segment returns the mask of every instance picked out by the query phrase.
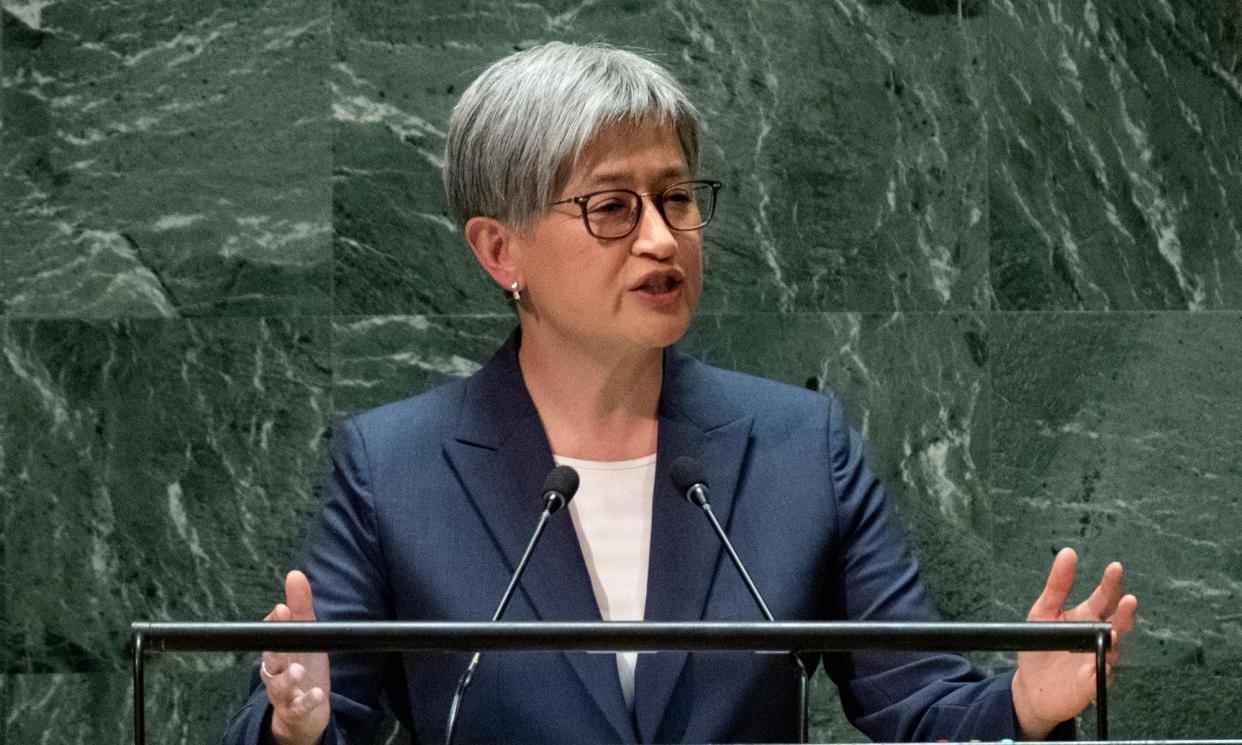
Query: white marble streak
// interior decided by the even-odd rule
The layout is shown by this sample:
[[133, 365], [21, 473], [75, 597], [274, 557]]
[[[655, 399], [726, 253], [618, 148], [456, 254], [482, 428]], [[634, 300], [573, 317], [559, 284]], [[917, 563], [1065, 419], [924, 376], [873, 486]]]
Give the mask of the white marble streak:
[[57, 4], [59, 0], [28, 0], [21, 2], [14, 0], [4, 0], [3, 9], [16, 17], [32, 29], [37, 30], [43, 28], [42, 11]]

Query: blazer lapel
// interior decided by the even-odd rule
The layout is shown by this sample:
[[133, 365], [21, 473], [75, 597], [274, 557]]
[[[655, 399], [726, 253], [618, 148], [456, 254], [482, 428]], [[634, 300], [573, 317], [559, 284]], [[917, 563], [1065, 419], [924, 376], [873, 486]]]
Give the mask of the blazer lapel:
[[[722, 403], [715, 381], [705, 379], [703, 366], [669, 349], [665, 357], [664, 385], [661, 396], [656, 473], [645, 619], [651, 621], [702, 621], [709, 592], [718, 571], [732, 571], [721, 564], [728, 559], [706, 516], [677, 492], [668, 474], [671, 462], [681, 456], [693, 456], [701, 465], [708, 480], [713, 511], [727, 532], [741, 471], [750, 441], [751, 417]], [[654, 742], [688, 655], [682, 651], [640, 655], [636, 670], [635, 717], [641, 742]]]
[[[445, 450], [466, 493], [499, 550], [510, 576], [525, 548], [543, 507], [540, 490], [547, 473], [554, 465], [550, 447], [536, 411], [523, 382], [516, 355], [517, 339], [516, 332], [480, 372], [468, 381], [458, 434], [445, 443]], [[519, 592], [524, 596], [538, 619], [546, 621], [599, 621], [601, 617], [569, 513], [566, 509], [550, 520], [519, 584]], [[637, 739], [620, 687], [615, 658], [610, 654], [562, 653], [584, 684], [589, 697], [615, 729], [620, 741], [632, 743]]]

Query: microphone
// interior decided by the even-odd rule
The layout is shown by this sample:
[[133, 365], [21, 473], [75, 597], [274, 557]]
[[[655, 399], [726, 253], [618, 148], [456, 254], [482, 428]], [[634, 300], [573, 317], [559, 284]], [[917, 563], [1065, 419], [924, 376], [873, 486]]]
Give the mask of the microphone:
[[545, 509], [549, 514], [553, 514], [566, 506], [576, 493], [580, 483], [578, 473], [571, 466], [555, 466], [546, 477], [543, 488], [544, 494]]
[[[527, 546], [515, 570], [507, 588], [491, 620], [495, 622], [499, 620], [506, 608], [551, 515], [565, 507], [574, 496], [579, 486], [579, 475], [572, 467], [560, 465], [553, 468], [544, 479], [543, 492], [544, 509]], [[469, 686], [480, 659], [480, 652], [475, 652], [460, 679], [450, 705], [446, 730], [446, 745], [452, 745], [461, 704], [465, 691]]]
[[[669, 471], [670, 477], [678, 491], [691, 503], [701, 508], [706, 515], [752, 597], [767, 621], [776, 622], [773, 616], [711, 508], [706, 478], [699, 463], [690, 456], [680, 456], [672, 463]], [[808, 673], [800, 657], [795, 652], [790, 654], [799, 674], [799, 693], [801, 705], [799, 724], [801, 742], [806, 742], [808, 737]]]

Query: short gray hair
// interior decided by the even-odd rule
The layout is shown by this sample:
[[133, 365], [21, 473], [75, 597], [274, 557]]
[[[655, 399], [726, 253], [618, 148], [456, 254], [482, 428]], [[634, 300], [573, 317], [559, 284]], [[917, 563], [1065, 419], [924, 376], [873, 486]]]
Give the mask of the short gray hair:
[[588, 142], [606, 126], [626, 121], [669, 123], [674, 128], [691, 174], [697, 170], [699, 152], [697, 110], [668, 70], [637, 54], [602, 44], [574, 45], [552, 42], [508, 56], [494, 63], [467, 88], [453, 109], [447, 139], [443, 176], [449, 208], [460, 225], [477, 216], [493, 217], [511, 226], [525, 228], [554, 201]]

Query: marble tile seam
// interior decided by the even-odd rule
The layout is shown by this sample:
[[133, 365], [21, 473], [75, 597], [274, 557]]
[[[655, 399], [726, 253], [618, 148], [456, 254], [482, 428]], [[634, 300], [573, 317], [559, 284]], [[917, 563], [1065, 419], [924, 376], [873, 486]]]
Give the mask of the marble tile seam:
[[[1081, 315], [1121, 315], [1182, 314], [1187, 315], [1238, 314], [1242, 313], [1242, 308], [1232, 309], [1227, 308], [1206, 310], [1164, 309], [1074, 310], [1070, 309], [1010, 310], [977, 309], [961, 308], [955, 309], [947, 308], [934, 310], [906, 310], [902, 309], [888, 310], [852, 310], [848, 309], [830, 310], [782, 311], [765, 310], [755, 311], [707, 311], [699, 312], [696, 317], [757, 316], [792, 316], [843, 315], [850, 314], [876, 316], [904, 315], [915, 316], [954, 315]], [[442, 314], [434, 317], [450, 316], [455, 314]]]
[[305, 321], [425, 318], [500, 319], [514, 317], [510, 313], [392, 313], [358, 314], [240, 315], [195, 316], [191, 315], [156, 316], [141, 315], [119, 316], [85, 316], [29, 315], [0, 313], [0, 321], [39, 322], [96, 323], [100, 324], [125, 323], [183, 322], [202, 323], [285, 322]]
[[446, 318], [479, 319], [483, 320], [512, 318], [515, 322], [517, 318], [510, 313], [379, 313], [375, 314], [343, 314], [327, 315], [322, 317], [334, 320], [353, 320], [358, 321], [376, 319], [434, 318]]
[[[1220, 315], [1242, 315], [1242, 308], [1222, 308], [1202, 310], [1174, 309], [1138, 309], [1092, 310], [1048, 309], [1032, 310], [1028, 309], [1018, 310], [1002, 310], [982, 311], [979, 315], [1029, 315], [1033, 316], [1048, 315], [1079, 316], [1083, 317], [1096, 316], [1146, 316], [1155, 315], [1170, 316], [1174, 315], [1197, 316]], [[968, 311], [931, 311], [934, 312], [970, 312]]]

